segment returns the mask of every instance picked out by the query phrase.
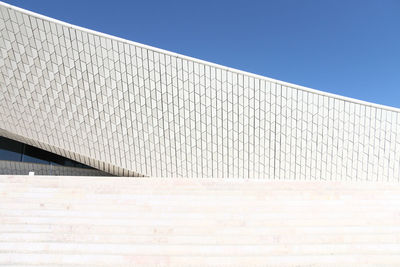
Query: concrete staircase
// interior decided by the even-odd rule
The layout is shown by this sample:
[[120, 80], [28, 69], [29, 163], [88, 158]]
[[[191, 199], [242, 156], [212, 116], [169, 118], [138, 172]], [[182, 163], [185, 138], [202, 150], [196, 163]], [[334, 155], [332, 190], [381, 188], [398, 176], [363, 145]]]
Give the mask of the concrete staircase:
[[229, 179], [78, 177], [21, 176], [0, 176], [0, 265], [35, 266], [82, 266], [314, 266], [400, 266], [400, 183], [358, 182], [278, 181]]

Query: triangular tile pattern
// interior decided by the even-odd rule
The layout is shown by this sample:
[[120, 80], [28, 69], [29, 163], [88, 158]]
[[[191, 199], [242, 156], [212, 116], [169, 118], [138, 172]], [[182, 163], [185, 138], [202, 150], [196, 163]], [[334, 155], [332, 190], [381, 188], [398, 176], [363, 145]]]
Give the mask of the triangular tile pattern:
[[207, 63], [85, 30], [36, 15], [5, 4], [0, 4], [0, 134], [70, 158], [106, 172], [122, 176], [243, 177], [286, 179], [367, 180], [398, 180], [400, 175], [400, 112], [336, 97]]

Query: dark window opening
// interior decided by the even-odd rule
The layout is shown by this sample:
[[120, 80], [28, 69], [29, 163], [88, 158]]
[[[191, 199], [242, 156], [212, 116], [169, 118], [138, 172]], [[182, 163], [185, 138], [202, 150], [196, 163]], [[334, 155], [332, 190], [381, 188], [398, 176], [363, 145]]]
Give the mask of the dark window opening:
[[92, 167], [83, 164], [67, 158], [61, 156], [35, 147], [13, 140], [4, 137], [0, 137], [0, 160], [15, 161], [22, 162], [37, 163], [51, 165], [56, 165], [63, 166], [84, 168], [88, 168], [92, 169]]

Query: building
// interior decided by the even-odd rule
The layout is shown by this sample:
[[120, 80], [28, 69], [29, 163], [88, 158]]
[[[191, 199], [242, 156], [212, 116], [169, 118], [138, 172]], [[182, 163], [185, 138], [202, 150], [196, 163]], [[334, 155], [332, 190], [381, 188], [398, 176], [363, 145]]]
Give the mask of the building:
[[[0, 2], [0, 265], [17, 266], [290, 266], [400, 266], [400, 183], [400, 110], [330, 94], [221, 66], [74, 26]], [[161, 176], [145, 178], [83, 176]], [[182, 179], [182, 177], [204, 177], [204, 179]], [[25, 175], [33, 170], [34, 176]]]
[[[400, 176], [400, 111], [396, 109], [323, 92], [229, 68], [71, 25], [6, 4], [0, 3], [0, 130], [2, 155], [11, 155], [5, 146], [36, 148], [34, 157], [54, 164], [40, 166], [42, 174], [54, 174], [56, 168], [75, 168], [73, 172], [82, 175], [82, 171], [121, 176], [204, 177], [240, 177], [286, 179], [361, 180], [398, 180]], [[38, 166], [24, 161], [24, 151], [14, 154], [17, 162], [0, 162], [3, 174], [13, 169], [24, 173]], [[3, 160], [10, 160], [10, 156], [3, 156]]]

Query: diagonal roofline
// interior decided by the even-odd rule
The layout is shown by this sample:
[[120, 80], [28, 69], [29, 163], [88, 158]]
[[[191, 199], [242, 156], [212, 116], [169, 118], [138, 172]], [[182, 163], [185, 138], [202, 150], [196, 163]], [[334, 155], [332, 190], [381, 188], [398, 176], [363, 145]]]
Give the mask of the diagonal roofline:
[[229, 67], [215, 63], [184, 55], [148, 45], [129, 40], [108, 34], [86, 28], [72, 24], [56, 19], [30, 11], [4, 2], [0, 1], [0, 5], [35, 17], [56, 23], [78, 30], [117, 41], [137, 46], [157, 52], [206, 65], [229, 71], [235, 73], [249, 76], [296, 89], [340, 100], [362, 105], [400, 113], [400, 108], [370, 102], [357, 99], [323, 91], [299, 85], [275, 79], [245, 71]]

